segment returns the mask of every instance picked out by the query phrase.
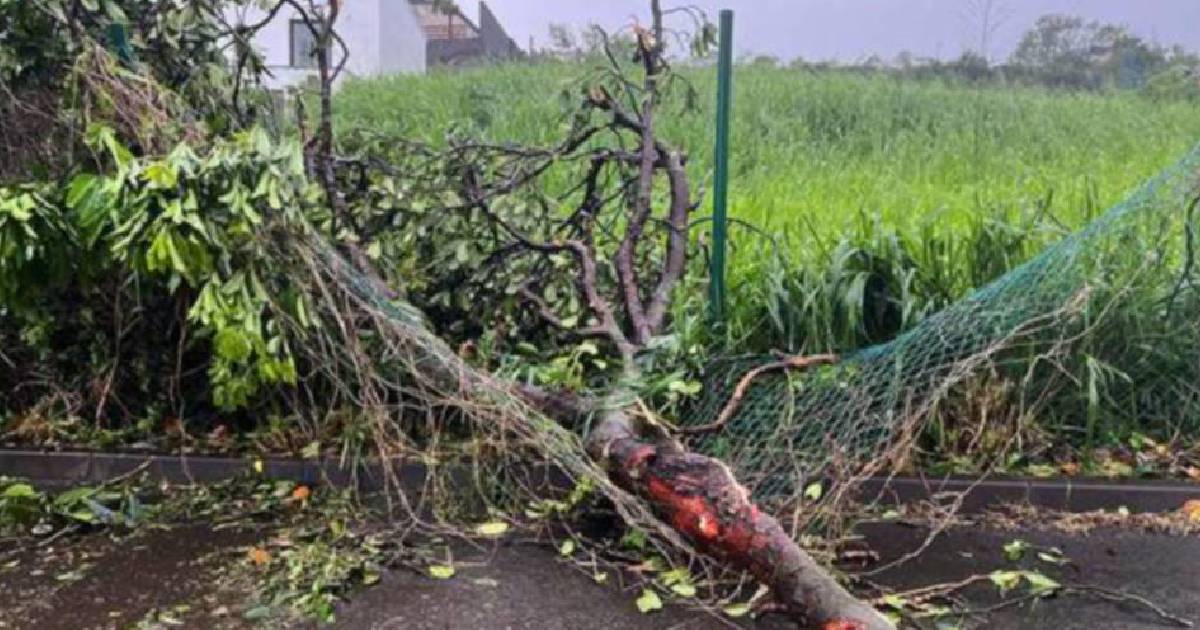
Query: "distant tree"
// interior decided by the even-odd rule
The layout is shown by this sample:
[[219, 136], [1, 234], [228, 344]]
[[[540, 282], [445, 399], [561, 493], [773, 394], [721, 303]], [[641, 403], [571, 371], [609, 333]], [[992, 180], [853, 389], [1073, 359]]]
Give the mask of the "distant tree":
[[549, 34], [551, 50], [556, 53], [576, 54], [580, 52], [578, 41], [574, 32], [570, 26], [559, 23], [553, 23], [549, 25]]
[[918, 65], [918, 62], [915, 55], [911, 51], [905, 50], [896, 55], [894, 62], [896, 67], [903, 71], [909, 71]]
[[1072, 78], [1085, 76], [1088, 66], [1088, 44], [1087, 23], [1080, 17], [1057, 14], [1040, 17], [1032, 29], [1024, 34], [1012, 56], [1012, 64], [1051, 82], [1069, 85], [1076, 81]]
[[637, 48], [637, 43], [632, 32], [607, 33], [594, 24], [585, 27], [578, 31], [566, 24], [554, 23], [549, 26], [550, 48], [547, 52], [551, 55], [566, 58], [577, 58], [607, 55], [606, 48], [617, 58], [626, 59], [632, 57]]
[[1133, 34], [1124, 26], [1086, 22], [1082, 17], [1053, 14], [1039, 18], [1032, 29], [1023, 36], [1011, 59], [1011, 64], [1035, 81], [1058, 87], [1097, 88], [1107, 85], [1128, 88], [1141, 87], [1148, 76], [1162, 69], [1167, 63], [1167, 53], [1160, 47]]
[[992, 77], [991, 65], [986, 57], [979, 53], [972, 51], [966, 51], [957, 59], [947, 64], [947, 68], [957, 77], [972, 82], [986, 81]]
[[1098, 28], [1094, 36], [1093, 47], [1101, 56], [1101, 66], [1106, 76], [1121, 88], [1134, 89], [1143, 87], [1150, 75], [1167, 66], [1167, 53], [1162, 47], [1142, 39], [1129, 32], [1127, 28], [1120, 26], [1105, 25]]
[[1158, 101], [1185, 100], [1195, 102], [1200, 102], [1200, 66], [1192, 65], [1185, 65], [1181, 63], [1173, 65], [1149, 78], [1142, 90], [1143, 94], [1150, 98]]
[[772, 68], [779, 67], [781, 63], [778, 57], [771, 55], [756, 55], [749, 61], [749, 65], [761, 67], [767, 67]]
[[880, 56], [876, 54], [872, 54], [864, 61], [860, 65], [861, 68], [871, 71], [881, 71], [888, 68], [887, 62]]
[[990, 65], [991, 61], [991, 51], [994, 38], [999, 29], [1011, 18], [1012, 13], [1007, 3], [1002, 0], [968, 0], [964, 3], [963, 14], [963, 19], [970, 24], [973, 29], [977, 29], [976, 34], [977, 40], [974, 51], [981, 58]]
[[1200, 54], [1186, 50], [1183, 46], [1176, 44], [1165, 51], [1167, 63], [1171, 65], [1180, 65], [1192, 68], [1200, 68]]

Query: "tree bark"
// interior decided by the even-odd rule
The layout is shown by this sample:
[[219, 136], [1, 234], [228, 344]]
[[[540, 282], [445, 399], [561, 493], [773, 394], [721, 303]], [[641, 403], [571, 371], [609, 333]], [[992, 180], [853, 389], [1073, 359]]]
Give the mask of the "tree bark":
[[775, 519], [752, 504], [747, 490], [739, 484], [726, 466], [715, 459], [682, 451], [677, 445], [649, 442], [639, 437], [632, 420], [620, 407], [608, 410], [587, 441], [590, 454], [607, 465], [617, 484], [651, 502], [656, 513], [695, 545], [698, 550], [734, 568], [747, 571], [771, 589], [778, 603], [802, 627], [830, 630], [892, 630], [894, 626], [878, 612], [849, 593], [801, 548]]

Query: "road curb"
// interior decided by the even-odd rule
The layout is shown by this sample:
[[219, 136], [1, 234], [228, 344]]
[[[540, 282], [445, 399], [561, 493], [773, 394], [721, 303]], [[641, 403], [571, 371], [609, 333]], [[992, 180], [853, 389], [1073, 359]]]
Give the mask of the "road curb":
[[[342, 466], [338, 461], [329, 459], [311, 460], [287, 458], [245, 456], [241, 457], [87, 452], [51, 452], [0, 449], [0, 476], [19, 477], [40, 485], [55, 486], [78, 484], [93, 484], [131, 473], [143, 467], [151, 479], [175, 484], [216, 482], [242, 475], [257, 474], [274, 479], [287, 479], [310, 484], [326, 483], [337, 486], [356, 486], [367, 490], [381, 488], [385, 484], [380, 465], [352, 467]], [[419, 483], [424, 477], [424, 466], [398, 464], [398, 471], [405, 483]]]
[[[0, 449], [0, 476], [20, 477], [45, 486], [99, 483], [142, 468], [153, 480], [174, 483], [210, 483], [252, 473], [275, 479], [287, 479], [303, 483], [354, 486], [364, 490], [377, 490], [385, 486], [384, 468], [377, 462], [352, 468], [330, 459], [312, 460], [270, 457], [223, 457], [125, 453], [55, 452]], [[926, 500], [947, 501], [956, 493], [965, 493], [960, 511], [973, 514], [993, 506], [1009, 503], [1022, 503], [1050, 509], [1078, 512], [1124, 507], [1133, 512], [1161, 512], [1179, 509], [1187, 500], [1200, 500], [1200, 484], [1160, 481], [1109, 481], [1103, 480], [992, 478], [983, 480], [958, 477], [908, 477], [870, 478], [860, 486], [858, 495], [890, 506]], [[395, 460], [392, 465], [399, 483], [408, 488], [420, 488], [427, 476], [425, 466]], [[554, 474], [543, 474], [548, 483], [554, 483]], [[255, 466], [261, 461], [261, 473]]]
[[860, 496], [879, 499], [884, 505], [895, 505], [927, 500], [946, 502], [959, 493], [965, 493], [959, 512], [971, 514], [1002, 504], [1027, 504], [1042, 508], [1074, 512], [1083, 512], [1124, 508], [1137, 513], [1176, 511], [1188, 500], [1200, 500], [1200, 484], [1165, 481], [1116, 481], [1093, 479], [1055, 479], [991, 478], [983, 480], [953, 477], [946, 478], [895, 477], [868, 479], [861, 487]]

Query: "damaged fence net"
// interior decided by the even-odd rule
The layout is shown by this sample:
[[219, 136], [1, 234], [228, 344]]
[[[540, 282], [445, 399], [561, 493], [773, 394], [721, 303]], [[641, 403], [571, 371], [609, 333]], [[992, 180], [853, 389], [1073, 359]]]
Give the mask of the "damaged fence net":
[[[1196, 149], [1089, 224], [1003, 276], [920, 323], [892, 341], [850, 353], [833, 365], [805, 370], [765, 370], [749, 381], [744, 375], [777, 359], [759, 356], [729, 356], [708, 366], [703, 397], [684, 420], [706, 424], [725, 414], [720, 427], [700, 434], [690, 446], [728, 463], [761, 500], [795, 497], [817, 480], [843, 482], [881, 469], [903, 457], [917, 434], [931, 418], [976, 413], [1009, 414], [1018, 420], [1037, 414], [1086, 433], [1098, 431], [1097, 422], [1124, 422], [1143, 427], [1167, 429], [1196, 424], [1200, 416], [1200, 301], [1194, 270], [1194, 226], [1200, 177], [1200, 149]], [[971, 409], [981, 398], [991, 398], [992, 410]], [[740, 383], [744, 396], [731, 402]]]

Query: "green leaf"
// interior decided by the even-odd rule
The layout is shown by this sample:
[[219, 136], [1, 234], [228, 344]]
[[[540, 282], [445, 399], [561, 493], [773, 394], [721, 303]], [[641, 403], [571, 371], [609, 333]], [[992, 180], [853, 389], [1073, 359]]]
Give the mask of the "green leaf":
[[174, 169], [164, 162], [155, 162], [147, 165], [142, 174], [146, 181], [158, 188], [170, 189], [175, 187], [177, 180], [177, 175]]
[[232, 363], [242, 363], [248, 359], [252, 351], [252, 346], [248, 337], [242, 331], [229, 327], [220, 330], [215, 337], [215, 349], [220, 357]]
[[84, 486], [65, 491], [57, 496], [54, 501], [55, 506], [64, 509], [68, 509], [80, 503], [96, 494], [96, 489], [92, 487]]
[[1019, 585], [1021, 578], [1021, 573], [1016, 571], [994, 571], [989, 576], [990, 580], [997, 586], [1002, 594], [1007, 592]]
[[1005, 544], [1003, 547], [1004, 554], [1007, 560], [1014, 562], [1021, 559], [1029, 548], [1029, 544], [1023, 540], [1017, 539]]
[[321, 451], [321, 443], [318, 441], [312, 441], [302, 449], [301, 456], [305, 459], [316, 459], [320, 457]]
[[749, 603], [737, 603], [724, 607], [723, 610], [724, 614], [732, 618], [740, 618], [746, 616], [751, 610]]
[[639, 530], [631, 530], [622, 537], [619, 544], [623, 547], [633, 549], [641, 550], [645, 549], [647, 543], [646, 534]]
[[68, 206], [76, 210], [82, 201], [90, 195], [92, 191], [99, 181], [99, 177], [91, 174], [80, 174], [73, 178], [68, 186], [66, 200]]
[[575, 542], [569, 539], [564, 541], [563, 541], [559, 548], [559, 552], [562, 557], [567, 557], [573, 554], [575, 550]]
[[1132, 466], [1123, 462], [1112, 460], [1108, 460], [1102, 465], [1101, 469], [1104, 475], [1111, 478], [1128, 477], [1133, 476], [1135, 471]]
[[680, 597], [689, 598], [696, 596], [696, 587], [690, 583], [677, 583], [670, 587], [673, 592]]
[[690, 381], [674, 380], [668, 384], [668, 390], [672, 392], [685, 396], [692, 396], [698, 394], [702, 388], [702, 384], [697, 381]]
[[1049, 465], [1031, 465], [1027, 467], [1027, 472], [1034, 477], [1043, 478], [1054, 477], [1058, 471], [1056, 467]]
[[823, 495], [823, 485], [819, 482], [815, 482], [806, 486], [804, 493], [804, 497], [812, 501], [818, 501]]
[[660, 578], [666, 586], [671, 586], [677, 584], [690, 582], [690, 574], [686, 568], [677, 568], [672, 570], [661, 573]]
[[455, 574], [455, 570], [453, 566], [445, 565], [430, 565], [428, 569], [430, 576], [437, 579], [451, 579]]
[[506, 522], [495, 521], [481, 524], [476, 527], [476, 533], [482, 536], [493, 537], [498, 537], [503, 535], [508, 530], [509, 526]]
[[2, 496], [7, 499], [14, 499], [37, 498], [41, 495], [31, 485], [23, 483], [17, 483], [7, 487]]
[[1031, 571], [1028, 571], [1023, 574], [1029, 584], [1031, 593], [1042, 595], [1047, 595], [1057, 591], [1061, 588], [1060, 584], [1054, 580], [1040, 573]]
[[661, 600], [657, 594], [651, 589], [644, 589], [636, 602], [637, 607], [640, 612], [645, 614], [662, 609], [663, 605]]

